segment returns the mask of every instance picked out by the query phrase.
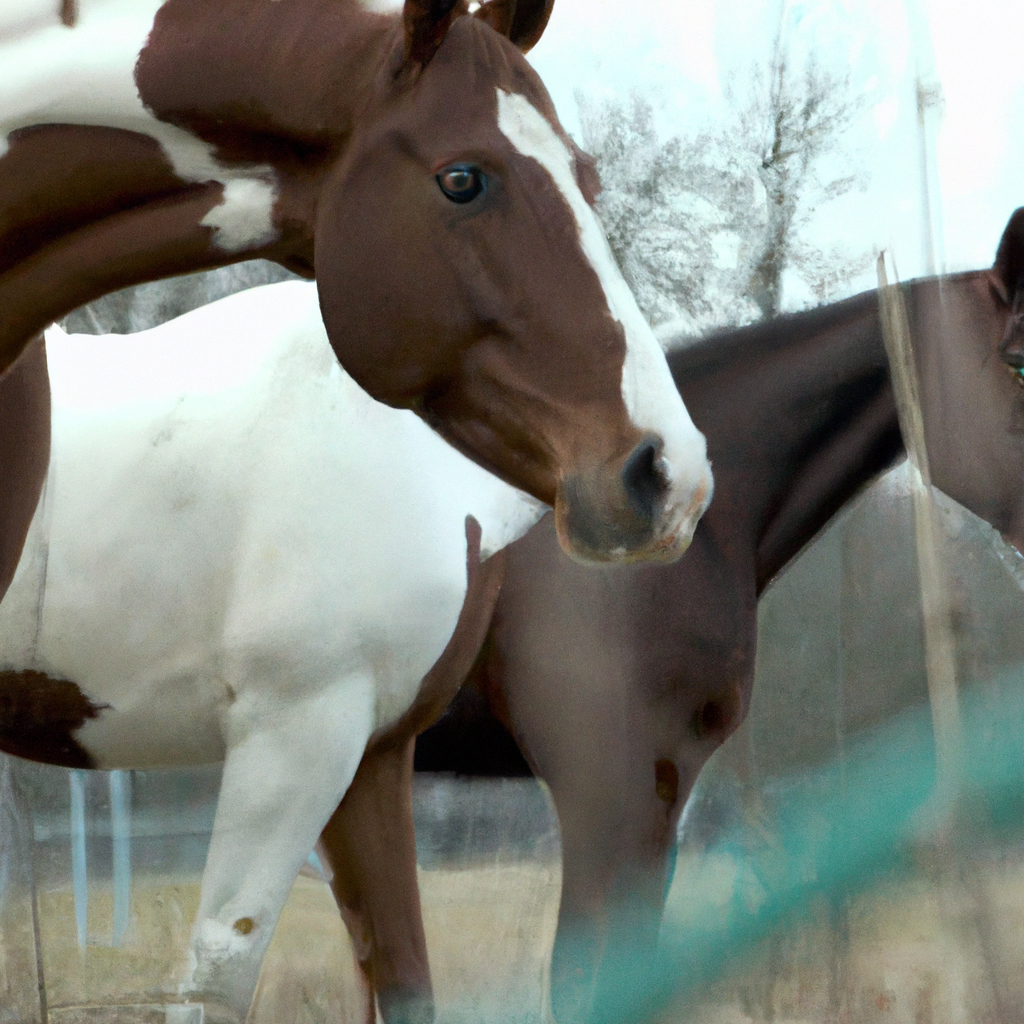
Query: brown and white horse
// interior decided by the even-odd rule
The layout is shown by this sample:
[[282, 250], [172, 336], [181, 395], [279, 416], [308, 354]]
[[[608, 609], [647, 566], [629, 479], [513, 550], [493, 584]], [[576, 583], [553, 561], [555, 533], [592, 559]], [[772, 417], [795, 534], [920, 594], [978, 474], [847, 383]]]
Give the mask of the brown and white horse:
[[[673, 559], [684, 550], [712, 492], [703, 438], [689, 419], [657, 344], [616, 267], [590, 205], [597, 183], [593, 169], [560, 127], [545, 88], [522, 56], [546, 27], [553, 0], [484, 0], [471, 16], [465, 0], [103, 0], [24, 0], [0, 8], [0, 371], [50, 322], [94, 297], [128, 284], [262, 256], [316, 279], [332, 348], [353, 378], [380, 402], [415, 410], [463, 453], [555, 508], [565, 550], [590, 560]], [[0, 578], [10, 573], [24, 501], [39, 479], [43, 442], [31, 467], [6, 466], [0, 497], [4, 558]]]
[[139, 335], [95, 337], [46, 334], [53, 390], [53, 454], [47, 482], [17, 571], [0, 608], [0, 750], [44, 762], [74, 767], [131, 768], [224, 762], [223, 781], [194, 930], [187, 997], [206, 1002], [207, 1019], [244, 1019], [275, 923], [296, 874], [344, 794], [368, 745], [423, 726], [444, 709], [479, 648], [500, 582], [502, 548], [536, 522], [544, 506], [459, 454], [410, 412], [372, 401], [341, 369], [328, 344], [313, 283], [294, 281], [241, 292]]
[[[880, 323], [878, 297], [872, 291], [838, 304], [715, 335], [669, 356], [677, 385], [706, 435], [716, 471], [716, 496], [685, 559], [672, 566], [631, 566], [590, 573], [560, 554], [550, 516], [508, 549], [505, 584], [473, 680], [510, 731], [535, 773], [548, 783], [557, 809], [562, 839], [563, 887], [552, 969], [552, 1002], [559, 1021], [583, 1021], [601, 1000], [602, 966], [621, 947], [636, 955], [657, 938], [681, 810], [704, 763], [745, 716], [753, 684], [757, 599], [770, 582], [852, 496], [904, 453]], [[904, 287], [921, 387], [928, 450], [934, 484], [993, 525], [1024, 552], [1024, 386], [1015, 368], [1024, 366], [1024, 210], [1017, 210], [1004, 233], [993, 270], [915, 282]], [[390, 773], [380, 753], [364, 767], [324, 836], [324, 855], [336, 868], [335, 893], [350, 904], [383, 1005], [432, 1001], [425, 947], [409, 950], [410, 923], [419, 913], [413, 846], [392, 841], [408, 811], [412, 756], [393, 754]], [[473, 756], [496, 724], [464, 690], [416, 758], [431, 770], [474, 771]], [[394, 889], [397, 877], [411, 890], [405, 898]]]

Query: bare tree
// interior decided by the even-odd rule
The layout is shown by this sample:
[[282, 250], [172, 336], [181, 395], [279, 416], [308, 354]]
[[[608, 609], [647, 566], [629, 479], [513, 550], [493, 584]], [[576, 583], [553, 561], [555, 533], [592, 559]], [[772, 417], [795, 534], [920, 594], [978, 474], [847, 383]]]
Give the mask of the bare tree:
[[687, 139], [658, 140], [651, 103], [634, 93], [627, 102], [615, 100], [596, 102], [577, 94], [584, 146], [595, 158], [603, 182], [598, 208], [612, 249], [646, 316], [654, 324], [681, 321], [680, 326], [692, 332], [717, 324], [743, 322], [757, 315], [729, 284], [735, 275], [735, 261], [727, 259], [737, 211], [756, 206], [757, 185], [752, 175], [740, 175], [730, 164], [716, 138], [707, 130]]
[[765, 317], [775, 316], [780, 310], [782, 273], [788, 267], [802, 273], [819, 299], [827, 298], [842, 264], [853, 256], [835, 244], [826, 251], [797, 239], [816, 210], [865, 183], [862, 173], [830, 174], [826, 168], [828, 156], [833, 166], [844, 158], [842, 140], [864, 109], [861, 97], [851, 97], [849, 79], [821, 68], [812, 56], [801, 69], [795, 68], [780, 35], [776, 37], [768, 64], [754, 73], [750, 90], [739, 111], [740, 145], [758, 158], [757, 173], [765, 189], [766, 215], [761, 236], [753, 248], [747, 291]]
[[132, 333], [150, 328], [237, 291], [282, 280], [295, 279], [295, 275], [276, 264], [265, 260], [251, 260], [211, 270], [141, 284], [111, 293], [71, 312], [61, 322], [61, 326], [70, 333], [100, 334], [109, 333]]
[[703, 128], [689, 138], [659, 139], [650, 102], [634, 93], [627, 101], [594, 101], [577, 95], [585, 148], [595, 156], [604, 188], [598, 205], [613, 250], [646, 315], [654, 325], [674, 322], [675, 333], [692, 333], [712, 326], [745, 322], [779, 313], [784, 270], [797, 272], [820, 303], [832, 297], [868, 254], [856, 254], [839, 242], [821, 248], [807, 241], [805, 230], [816, 210], [865, 183], [863, 175], [848, 170], [854, 162], [844, 148], [844, 137], [863, 110], [861, 98], [851, 97], [848, 79], [822, 69], [812, 60], [797, 69], [778, 39], [766, 64], [752, 72], [745, 95], [727, 94], [734, 116], [724, 125]]

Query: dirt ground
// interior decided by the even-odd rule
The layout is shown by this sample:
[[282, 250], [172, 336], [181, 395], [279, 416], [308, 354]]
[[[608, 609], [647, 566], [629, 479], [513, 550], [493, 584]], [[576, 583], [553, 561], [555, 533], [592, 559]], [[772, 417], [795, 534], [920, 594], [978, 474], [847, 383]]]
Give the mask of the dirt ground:
[[[667, 1010], [657, 1024], [1016, 1024], [1024, 1015], [1024, 858], [1002, 857], [951, 872], [928, 866], [910, 880], [886, 881], [865, 894], [836, 906], [815, 906], [798, 926], [772, 936], [739, 962], [734, 976], [719, 980], [699, 1003]], [[558, 894], [558, 861], [421, 871], [425, 918], [441, 1024], [516, 1024], [542, 1021], [547, 961], [554, 933]], [[124, 948], [93, 945], [78, 949], [70, 891], [58, 889], [40, 892], [40, 926], [50, 1024], [164, 1024], [166, 1017], [155, 1005], [174, 1001], [175, 971], [184, 952], [198, 893], [194, 880], [140, 879], [133, 886], [130, 928]], [[297, 880], [268, 955], [248, 1024], [347, 1024], [360, 1020], [362, 1000], [347, 938], [324, 881], [303, 875]], [[683, 855], [667, 909], [672, 919], [685, 918], [698, 903], [725, 905], [735, 885], [746, 884], [729, 858]], [[110, 892], [97, 885], [90, 896], [90, 928], [97, 940], [110, 933]]]
[[[558, 864], [549, 863], [420, 872], [426, 928], [440, 1019], [452, 1022], [539, 1020], [547, 953], [553, 940], [558, 898]], [[175, 1001], [176, 978], [186, 950], [190, 924], [198, 902], [198, 884], [193, 880], [137, 878], [133, 884], [129, 930], [124, 946], [91, 945], [78, 949], [72, 893], [67, 888], [39, 892], [41, 945], [50, 1024], [164, 1024], [165, 1015], [158, 1005]], [[326, 883], [302, 874], [296, 881], [268, 953], [248, 1024], [343, 1024], [359, 1021], [363, 1003], [348, 938]], [[111, 895], [108, 887], [94, 886], [89, 899], [90, 937], [103, 943], [110, 934]]]
[[[858, 897], [808, 908], [804, 919], [787, 930], [777, 932], [738, 962], [733, 976], [719, 980], [699, 1003], [665, 1013], [658, 1024], [762, 1024], [1019, 1024], [1024, 1018], [1024, 863], [1017, 850], [999, 856], [923, 864], [910, 878], [888, 879]], [[667, 916], [683, 920], [693, 908], [687, 906], [686, 893], [701, 892], [704, 899], [724, 906], [740, 877], [735, 866], [725, 858], [681, 858]]]

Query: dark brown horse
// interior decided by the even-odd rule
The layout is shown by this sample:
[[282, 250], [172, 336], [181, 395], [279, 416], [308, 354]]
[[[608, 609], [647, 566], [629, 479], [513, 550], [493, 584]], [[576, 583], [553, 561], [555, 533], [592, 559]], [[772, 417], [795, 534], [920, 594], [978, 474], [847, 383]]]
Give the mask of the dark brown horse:
[[[668, 357], [675, 380], [708, 441], [716, 472], [716, 499], [698, 528], [688, 556], [677, 564], [585, 570], [560, 554], [550, 517], [509, 549], [505, 582], [473, 680], [553, 795], [561, 828], [564, 883], [552, 969], [553, 1006], [560, 1021], [585, 1020], [600, 991], [603, 964], [621, 941], [654, 946], [661, 917], [680, 812], [704, 763], [746, 715], [753, 683], [757, 599], [768, 584], [854, 494], [901, 456], [903, 447], [874, 292], [833, 305], [710, 337]], [[1013, 366], [1024, 365], [1024, 209], [1009, 221], [993, 270], [913, 283], [904, 287], [920, 377], [927, 442], [935, 485], [994, 525], [1021, 551], [1024, 545], [1024, 390]], [[401, 842], [400, 818], [410, 838], [411, 748], [386, 771], [380, 751], [362, 767], [373, 785], [353, 787], [324, 837], [328, 857], [340, 872], [334, 889], [365, 931], [367, 962], [383, 1001], [430, 1007], [426, 951], [407, 921], [418, 914], [412, 841]], [[473, 770], [478, 737], [491, 727], [465, 690], [421, 749], [420, 765], [435, 770]], [[388, 842], [365, 841], [379, 830]]]
[[[590, 205], [598, 185], [592, 168], [561, 128], [547, 92], [523, 57], [545, 28], [554, 0], [485, 0], [471, 17], [467, 0], [218, 0], [78, 0], [31, 0], [0, 10], [0, 371], [50, 322], [91, 299], [122, 286], [262, 255], [318, 281], [322, 311], [335, 352], [347, 370], [372, 396], [391, 405], [413, 408], [464, 453], [557, 509], [561, 541], [578, 557], [602, 560], [677, 557], [685, 548], [712, 489], [703, 440], [687, 415], [654, 338], [617, 270]], [[3, 552], [19, 548], [20, 493], [31, 493], [42, 451], [34, 451], [0, 483]]]

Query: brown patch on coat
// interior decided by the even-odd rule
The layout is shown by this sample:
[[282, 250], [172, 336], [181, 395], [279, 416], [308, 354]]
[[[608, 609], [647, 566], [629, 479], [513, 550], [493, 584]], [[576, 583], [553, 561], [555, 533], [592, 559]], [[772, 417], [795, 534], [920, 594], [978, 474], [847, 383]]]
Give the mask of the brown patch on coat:
[[0, 675], [0, 751], [39, 762], [71, 768], [96, 768], [94, 758], [74, 739], [75, 732], [110, 706], [94, 704], [72, 680], [55, 678], [36, 670], [1, 670]]
[[0, 373], [12, 363], [28, 339], [74, 308], [110, 291], [138, 282], [233, 262], [239, 256], [216, 249], [211, 243], [212, 229], [199, 223], [223, 198], [219, 183], [189, 184], [180, 182], [155, 139], [119, 129], [92, 126], [44, 125], [12, 132], [9, 150], [0, 161], [0, 307]]
[[78, 16], [78, 0], [61, 0], [60, 17], [62, 24], [72, 29], [77, 24]]
[[[161, 120], [172, 123], [218, 146], [217, 159], [244, 162], [267, 159], [275, 147], [279, 159], [290, 153], [297, 161], [331, 159], [341, 152], [356, 126], [364, 100], [388, 52], [401, 46], [401, 27], [396, 16], [365, 11], [356, 3], [340, 3], [335, 0], [292, 0], [288, 3], [254, 3], [249, 0], [166, 0], [158, 11], [134, 72], [141, 101]], [[181, 73], [186, 60], [188, 73]]]
[[144, 203], [170, 195], [184, 187], [156, 139], [121, 129], [74, 125], [41, 125], [13, 131], [9, 140], [10, 147], [0, 163], [0, 273], [17, 264], [50, 242], [91, 223]]
[[[221, 266], [238, 260], [239, 254], [217, 249], [211, 242], [212, 229], [201, 222], [208, 212], [222, 201], [223, 189], [217, 182], [187, 187], [172, 196], [123, 211], [62, 236], [0, 276], [0, 364], [1, 373], [13, 362], [26, 340], [75, 308], [110, 292], [139, 282]], [[257, 249], [254, 256], [267, 254]]]

